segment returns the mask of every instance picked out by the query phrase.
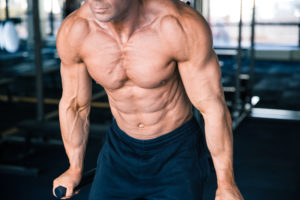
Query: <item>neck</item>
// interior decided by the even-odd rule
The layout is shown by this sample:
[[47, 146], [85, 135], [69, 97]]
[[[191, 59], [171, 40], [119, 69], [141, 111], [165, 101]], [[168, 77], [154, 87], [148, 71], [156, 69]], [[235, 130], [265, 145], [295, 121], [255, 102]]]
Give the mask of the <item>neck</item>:
[[126, 43], [134, 32], [138, 29], [139, 25], [140, 17], [140, 11], [141, 7], [139, 1], [140, 0], [133, 0], [133, 3], [129, 6], [127, 10], [126, 10], [116, 19], [110, 22], [105, 23], [104, 26], [114, 35], [119, 39], [121, 43]]

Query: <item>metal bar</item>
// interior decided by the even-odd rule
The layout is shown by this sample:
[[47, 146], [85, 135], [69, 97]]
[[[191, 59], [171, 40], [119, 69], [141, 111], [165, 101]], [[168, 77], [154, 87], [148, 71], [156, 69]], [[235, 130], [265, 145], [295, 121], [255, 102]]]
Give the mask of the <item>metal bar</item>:
[[[37, 98], [29, 97], [12, 96], [12, 102], [16, 102], [31, 103], [38, 103], [39, 100]], [[91, 107], [102, 108], [110, 108], [109, 103], [105, 102], [92, 102], [91, 105]], [[43, 98], [43, 104], [50, 104], [55, 105], [59, 104], [60, 99]], [[0, 101], [8, 101], [9, 99], [9, 97], [0, 95]]]
[[298, 25], [298, 46], [300, 49], [300, 22]]
[[0, 165], [0, 173], [9, 174], [19, 175], [30, 176], [37, 176], [39, 172], [39, 169], [35, 168], [27, 168], [20, 166], [4, 165]]
[[1, 138], [4, 137], [11, 135], [12, 135], [18, 132], [20, 130], [16, 127], [12, 128], [11, 128], [0, 133], [0, 136]]
[[207, 20], [210, 25], [211, 21], [211, 15], [210, 10], [211, 12], [211, 7], [210, 2], [211, 4], [210, 0], [207, 0]]
[[[223, 90], [224, 92], [233, 93], [237, 91], [235, 87], [233, 86], [223, 86]], [[247, 89], [244, 87], [240, 87], [240, 93], [245, 91]]]
[[257, 108], [253, 108], [250, 116], [254, 118], [272, 119], [289, 120], [291, 120], [300, 121], [300, 111], [285, 110], [277, 109], [258, 108]]
[[50, 29], [50, 31], [49, 35], [54, 35], [54, 21], [53, 6], [53, 0], [51, 0], [51, 10], [49, 14]]
[[[13, 102], [27, 101], [29, 103], [35, 103], [37, 102], [36, 98], [24, 97], [19, 97], [13, 96], [11, 100]], [[0, 138], [15, 134], [15, 133], [19, 132], [19, 129], [17, 127], [13, 127], [13, 128], [8, 129], [0, 133]], [[94, 102], [90, 105], [93, 107], [100, 108], [110, 108], [109, 104], [105, 102]], [[45, 120], [49, 120], [53, 118], [58, 116], [58, 110], [56, 110], [49, 113], [45, 114], [44, 118]], [[106, 95], [106, 91], [102, 91], [98, 93], [97, 92], [94, 96], [93, 94], [92, 100], [94, 100], [98, 98], [100, 98]], [[48, 98], [44, 99], [44, 103], [48, 103], [49, 102], [57, 104], [59, 103], [59, 100], [57, 99], [46, 99]], [[9, 97], [0, 95], [0, 101], [9, 101]]]
[[[26, 97], [21, 97], [13, 96], [11, 101], [17, 102], [24, 101], [28, 103], [36, 103], [37, 101], [37, 99], [36, 98]], [[5, 137], [11, 135], [12, 135], [18, 132], [20, 130], [16, 127], [14, 127], [9, 129], [8, 129], [0, 133], [0, 139], [1, 137]], [[90, 105], [93, 107], [100, 108], [110, 108], [109, 104], [105, 102], [94, 102]], [[58, 116], [58, 110], [55, 110], [55, 111], [45, 114], [44, 118], [45, 120], [49, 120], [53, 118]], [[106, 93], [103, 89], [103, 91], [97, 93], [93, 95], [92, 100], [95, 100], [102, 97], [106, 95]], [[60, 100], [56, 99], [46, 99], [48, 98], [44, 99], [44, 103], [49, 103], [58, 104]], [[9, 97], [1, 95], [0, 96], [0, 101], [8, 101], [9, 99]]]
[[195, 9], [200, 13], [204, 12], [203, 11], [203, 4], [202, 0], [196, 0], [195, 3]]
[[242, 10], [243, 0], [240, 0], [240, 16], [238, 36], [238, 44], [237, 51], [238, 49], [237, 55], [237, 59], [236, 57], [237, 63], [237, 67], [235, 76], [236, 80], [235, 85], [236, 91], [234, 97], [233, 114], [233, 120], [234, 120], [238, 117], [240, 110], [240, 79], [241, 65], [242, 49], [241, 45], [242, 41]]
[[103, 89], [103, 91], [97, 93], [92, 96], [92, 100], [96, 100], [97, 99], [105, 96], [106, 94], [106, 93]]
[[45, 120], [49, 120], [58, 116], [59, 114], [58, 110], [55, 110], [55, 111], [45, 114], [45, 118], [44, 116]]
[[[256, 14], [255, 12], [256, 8], [256, 4], [255, 0], [253, 0], [252, 15], [251, 32], [251, 38], [250, 55], [250, 64], [249, 81], [249, 87], [248, 89], [250, 98], [247, 100], [251, 101], [251, 97], [253, 96], [254, 78], [254, 74], [255, 60], [255, 20]], [[249, 103], [248, 101], [247, 103]]]
[[[45, 115], [45, 119], [48, 120], [57, 116], [58, 116], [59, 113], [57, 109], [56, 111], [51, 112]], [[93, 95], [92, 100], [95, 100], [102, 97], [106, 95], [106, 92], [104, 91], [100, 91], [102, 92], [96, 93], [97, 94]]]
[[256, 22], [255, 25], [266, 26], [266, 25], [271, 26], [296, 26], [300, 24], [300, 23], [292, 22]]
[[37, 102], [37, 120], [39, 121], [43, 121], [44, 119], [44, 114], [43, 95], [43, 78], [42, 59], [41, 50], [42, 46], [41, 41], [40, 24], [39, 11], [39, 4], [38, 0], [33, 0], [33, 14], [34, 34], [34, 48], [35, 58], [36, 78], [36, 82]]
[[5, 0], [5, 12], [6, 20], [10, 19], [9, 18], [9, 4], [8, 6], [9, 2], [8, 0]]
[[92, 102], [91, 105], [91, 107], [102, 108], [110, 108], [110, 107], [109, 103], [103, 102]]
[[[38, 99], [33, 97], [29, 97], [15, 96], [10, 97], [12, 98], [12, 102], [16, 102], [33, 103], [37, 103], [38, 101]], [[57, 104], [59, 103], [59, 99], [54, 99], [47, 98], [43, 99], [44, 103], [49, 104]], [[0, 101], [9, 101], [9, 97], [4, 95], [0, 95]]]
[[236, 130], [236, 129], [247, 116], [251, 113], [250, 110], [244, 110], [232, 123], [232, 130]]
[[[299, 26], [300, 24], [300, 23], [294, 22], [280, 22], [282, 23], [276, 22], [255, 22], [255, 25], [260, 26]], [[234, 27], [239, 25], [239, 23], [227, 23], [223, 24], [217, 23], [213, 23], [215, 24], [210, 24], [214, 27], [216, 27], [223, 26], [221, 27], [227, 26]], [[243, 23], [243, 26], [250, 26], [252, 25], [252, 21], [251, 23]]]
[[[49, 139], [45, 140], [41, 138], [31, 138], [30, 141], [31, 144], [38, 145], [44, 145], [42, 146], [49, 145], [63, 145], [63, 143], [61, 139]], [[26, 138], [22, 136], [12, 136], [4, 138], [5, 143], [6, 142], [21, 143], [22, 143], [26, 142]]]

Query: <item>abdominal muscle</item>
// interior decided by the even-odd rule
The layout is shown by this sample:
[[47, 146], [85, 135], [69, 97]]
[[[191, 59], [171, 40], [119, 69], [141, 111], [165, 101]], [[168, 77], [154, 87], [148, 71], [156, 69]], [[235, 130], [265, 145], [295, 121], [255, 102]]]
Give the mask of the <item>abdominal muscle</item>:
[[188, 99], [183, 87], [182, 83], [175, 74], [173, 78], [167, 81], [163, 81], [159, 87], [151, 89], [144, 89], [130, 83], [130, 81], [119, 89], [115, 90], [110, 90], [106, 89], [112, 113], [120, 129], [133, 138], [144, 140], [158, 137], [174, 130], [190, 119], [192, 115], [192, 107], [190, 102]]

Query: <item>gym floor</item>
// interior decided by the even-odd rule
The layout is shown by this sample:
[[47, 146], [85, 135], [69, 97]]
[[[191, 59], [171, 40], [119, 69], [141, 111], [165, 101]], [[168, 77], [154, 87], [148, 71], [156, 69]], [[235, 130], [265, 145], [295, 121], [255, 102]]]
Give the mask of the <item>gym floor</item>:
[[[292, 200], [297, 198], [300, 185], [300, 177], [299, 173], [300, 155], [298, 148], [300, 139], [299, 130], [299, 123], [294, 121], [285, 121], [247, 118], [234, 133], [235, 159], [235, 174], [237, 183], [246, 200]], [[40, 169], [39, 175], [35, 176], [28, 176], [12, 174], [1, 174], [0, 185], [2, 198], [7, 200], [26, 199], [53, 199], [51, 192], [52, 188], [52, 180], [66, 169], [68, 165], [63, 146], [51, 145], [35, 145], [31, 147], [36, 151], [32, 155], [28, 156], [25, 161], [20, 162], [27, 167], [36, 167]], [[96, 164], [96, 159], [104, 138], [90, 138], [87, 150], [85, 166], [87, 170], [92, 169]], [[212, 200], [216, 187], [215, 176], [213, 173], [207, 182], [205, 192], [205, 200]], [[87, 200], [90, 185], [81, 190], [80, 194], [71, 199], [78, 200]], [[17, 155], [17, 152], [25, 148], [19, 144], [9, 144], [10, 151], [9, 155]]]
[[[246, 200], [283, 200], [296, 199], [300, 186], [299, 161], [300, 153], [298, 147], [300, 139], [300, 121], [293, 121], [262, 119], [247, 117], [234, 132], [235, 177]], [[53, 199], [52, 192], [52, 180], [67, 168], [68, 164], [64, 149], [61, 144], [42, 143], [38, 141], [28, 146], [28, 143], [6, 140], [0, 144], [0, 156], [1, 164], [21, 165], [30, 168], [38, 168], [39, 172], [37, 176], [22, 175], [15, 173], [0, 173], [0, 189], [3, 199], [9, 200], [24, 199]], [[257, 107], [288, 109], [300, 110], [300, 75], [300, 66], [296, 63], [272, 61], [256, 61], [254, 95], [260, 96], [260, 101]], [[0, 111], [6, 115], [0, 115], [0, 132], [12, 130], [19, 122], [28, 119], [34, 119], [36, 115], [35, 111], [35, 103], [7, 102], [0, 101]], [[105, 132], [91, 133], [87, 150], [85, 164], [85, 171], [95, 167], [97, 157], [105, 136]], [[28, 81], [19, 79], [11, 88], [12, 94], [17, 94], [21, 91], [28, 96], [34, 96], [33, 84], [35, 80]], [[109, 124], [111, 117], [110, 111], [106, 109], [93, 108], [91, 114], [91, 123]], [[45, 96], [49, 98], [60, 96], [60, 86], [53, 86], [49, 77], [45, 77]], [[205, 200], [212, 200], [216, 187], [215, 177], [213, 173], [206, 182]], [[88, 196], [90, 185], [81, 190], [80, 194], [71, 199], [86, 200]], [[224, 77], [230, 69], [230, 64], [234, 61], [224, 59], [225, 66], [222, 68]], [[45, 113], [56, 111], [58, 105], [46, 104]], [[21, 130], [13, 134], [8, 133], [5, 138], [11, 138], [24, 134]], [[59, 141], [61, 137], [57, 131], [52, 137]], [[94, 93], [102, 91], [101, 87], [94, 86]], [[28, 152], [26, 156], [19, 157], [20, 153]], [[99, 101], [107, 101], [106, 97], [102, 97]], [[1, 90], [0, 94], [5, 96], [5, 90]], [[50, 120], [57, 121], [57, 115]], [[2, 72], [9, 70], [2, 67]], [[16, 72], [21, 69], [15, 67]]]

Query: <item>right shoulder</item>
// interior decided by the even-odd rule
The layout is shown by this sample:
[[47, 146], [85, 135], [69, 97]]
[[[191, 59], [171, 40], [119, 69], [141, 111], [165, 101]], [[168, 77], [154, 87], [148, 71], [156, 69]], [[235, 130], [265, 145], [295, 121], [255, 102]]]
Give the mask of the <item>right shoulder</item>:
[[81, 60], [80, 59], [79, 51], [84, 40], [89, 33], [90, 31], [90, 26], [88, 20], [80, 16], [75, 12], [74, 12], [65, 19], [61, 25], [58, 32], [56, 40], [56, 45], [58, 53], [59, 56], [63, 63], [64, 62], [69, 62], [77, 60]]

